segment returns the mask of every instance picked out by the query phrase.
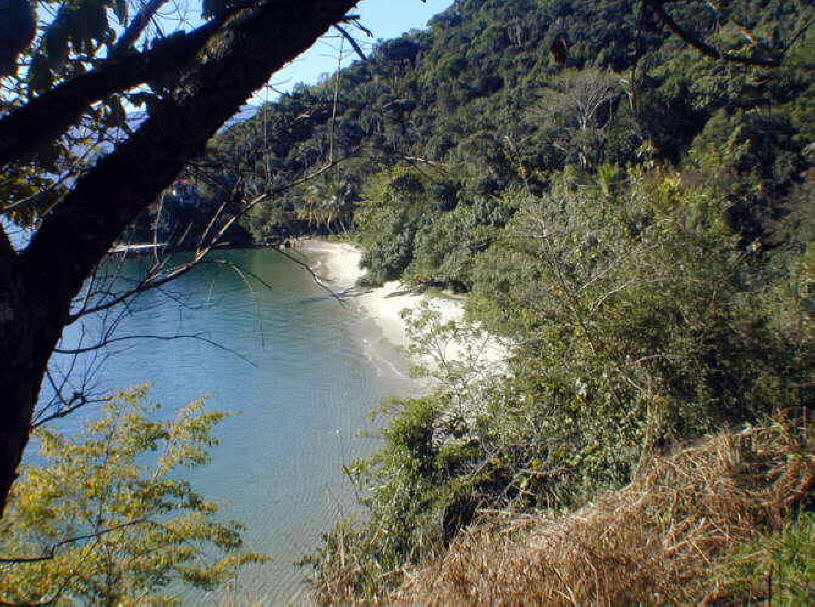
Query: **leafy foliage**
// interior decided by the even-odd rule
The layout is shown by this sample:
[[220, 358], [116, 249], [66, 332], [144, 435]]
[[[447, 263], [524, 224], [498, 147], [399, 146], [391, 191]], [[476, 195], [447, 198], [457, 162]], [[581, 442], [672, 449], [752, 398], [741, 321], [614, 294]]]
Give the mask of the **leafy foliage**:
[[769, 592], [773, 601], [781, 605], [805, 605], [815, 600], [815, 515], [811, 512], [804, 512], [786, 521], [781, 529], [765, 532], [757, 539], [742, 546], [740, 552], [734, 555], [718, 575], [720, 581], [743, 594]]
[[[803, 69], [770, 70], [711, 61], [693, 49], [681, 49], [648, 11], [639, 19], [630, 2], [611, 0], [591, 4], [545, 0], [511, 0], [502, 3], [461, 0], [429, 22], [429, 28], [378, 45], [367, 61], [356, 62], [335, 77], [313, 87], [302, 86], [218, 137], [211, 147], [214, 170], [225, 184], [241, 179], [249, 192], [266, 192], [323, 169], [331, 160], [343, 159], [343, 165], [332, 171], [330, 188], [313, 182], [275, 194], [274, 201], [246, 221], [251, 232], [266, 238], [293, 233], [346, 231], [353, 220], [358, 240], [366, 247], [367, 282], [375, 284], [401, 276], [417, 285], [441, 285], [468, 292], [474, 286], [472, 259], [485, 251], [516, 208], [512, 193], [540, 194], [551, 186], [552, 175], [565, 169], [595, 175], [604, 168], [684, 160], [687, 166], [730, 181], [731, 223], [746, 245], [768, 238], [774, 224], [787, 212], [783, 200], [803, 169], [802, 151], [810, 129], [811, 79]], [[692, 2], [675, 4], [676, 15], [701, 35], [718, 37], [716, 43], [739, 51], [750, 36], [757, 48], [778, 48], [790, 42], [790, 63], [806, 65], [812, 32], [803, 29], [809, 13], [800, 3], [767, 1], [760, 3], [734, 2], [715, 13]], [[423, 192], [400, 191], [397, 176], [412, 171]], [[561, 63], [547, 49], [558, 39], [568, 40], [567, 59]]]
[[218, 505], [203, 498], [184, 477], [183, 471], [205, 465], [209, 460], [208, 448], [218, 442], [212, 435], [213, 427], [226, 417], [226, 413], [206, 412], [201, 398], [181, 409], [174, 420], [152, 421], [160, 406], [144, 404], [148, 390], [144, 387], [112, 396], [102, 418], [88, 424], [83, 434], [75, 437], [39, 429], [40, 463], [27, 465], [15, 487], [1, 525], [0, 597], [7, 603], [72, 603], [131, 604], [147, 601], [173, 602], [173, 594], [168, 587], [179, 582], [209, 589], [234, 579], [240, 566], [266, 557], [241, 551], [240, 525], [220, 518]]
[[763, 602], [784, 605], [807, 605], [815, 598], [812, 554], [813, 538], [806, 491], [815, 478], [815, 461], [811, 427], [793, 410], [740, 432], [726, 432], [683, 446], [672, 454], [655, 458], [640, 470], [627, 488], [597, 496], [592, 502], [573, 512], [491, 513], [485, 520], [462, 533], [444, 556], [416, 570], [410, 569], [404, 586], [386, 598], [392, 601], [408, 600], [430, 605], [447, 605], [473, 601], [488, 604], [517, 601], [551, 605], [596, 604], [737, 604]]
[[[372, 571], [388, 572], [439, 555], [459, 528], [470, 523], [478, 509], [530, 510], [577, 505], [600, 490], [624, 485], [641, 465], [675, 441], [761, 418], [780, 407], [812, 402], [808, 379], [811, 368], [810, 338], [782, 328], [789, 318], [807, 319], [808, 299], [786, 289], [797, 280], [794, 268], [807, 253], [799, 246], [775, 255], [797, 259], [785, 274], [758, 254], [745, 254], [729, 227], [727, 196], [710, 185], [691, 185], [680, 173], [633, 170], [608, 185], [580, 186], [564, 176], [544, 197], [527, 196], [498, 239], [475, 263], [471, 313], [483, 327], [515, 344], [506, 371], [492, 379], [472, 356], [444, 368], [435, 392], [425, 399], [401, 401], [385, 434], [387, 445], [382, 453], [356, 469], [369, 493], [370, 520], [344, 535], [343, 557], [359, 559], [360, 576], [343, 582], [361, 595], [384, 592]], [[435, 324], [419, 317], [418, 352], [434, 352], [454, 336], [483, 351], [477, 332], [464, 339], [461, 327]], [[320, 566], [331, 571], [336, 555], [330, 548]]]

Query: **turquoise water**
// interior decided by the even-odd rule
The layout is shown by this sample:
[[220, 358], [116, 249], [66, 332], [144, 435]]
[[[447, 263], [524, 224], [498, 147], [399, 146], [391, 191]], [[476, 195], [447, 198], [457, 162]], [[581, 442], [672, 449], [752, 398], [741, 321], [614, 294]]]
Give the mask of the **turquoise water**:
[[[321, 532], [329, 529], [331, 520], [351, 506], [350, 489], [341, 472], [342, 463], [375, 450], [379, 439], [359, 437], [360, 431], [376, 431], [366, 414], [379, 405], [384, 395], [414, 392], [417, 385], [408, 377], [403, 358], [350, 303], [344, 307], [324, 292], [304, 270], [271, 250], [235, 250], [220, 254], [243, 270], [243, 275], [221, 264], [207, 265], [173, 283], [166, 293], [146, 293], [119, 325], [116, 336], [198, 334], [230, 351], [194, 339], [125, 341], [109, 348], [105, 356], [83, 356], [72, 375], [76, 383], [91, 369], [90, 384], [98, 391], [112, 391], [148, 381], [155, 383], [151, 399], [173, 409], [207, 393], [211, 408], [242, 412], [224, 421], [216, 432], [222, 443], [213, 449], [213, 463], [193, 476], [196, 486], [209, 497], [227, 504], [226, 515], [241, 520], [246, 527], [246, 549], [273, 555], [274, 563], [250, 568], [240, 577], [238, 590], [227, 597], [187, 594], [184, 603], [287, 604], [307, 601], [307, 590], [293, 562], [315, 547]], [[97, 318], [82, 328], [75, 325], [65, 332], [63, 347], [71, 347], [99, 330]], [[88, 408], [54, 424], [56, 429], [70, 429], [95, 412]], [[136, 275], [138, 262], [127, 262], [124, 275]], [[70, 356], [55, 358], [66, 372]], [[261, 278], [267, 287], [247, 278], [251, 274]], [[118, 316], [107, 314], [108, 326]]]

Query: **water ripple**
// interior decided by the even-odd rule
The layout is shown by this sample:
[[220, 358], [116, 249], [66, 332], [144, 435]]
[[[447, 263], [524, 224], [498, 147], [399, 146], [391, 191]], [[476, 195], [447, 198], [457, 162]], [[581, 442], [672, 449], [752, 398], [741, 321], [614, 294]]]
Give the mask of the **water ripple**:
[[[309, 599], [302, 572], [292, 563], [317, 546], [320, 534], [329, 528], [336, 515], [351, 508], [351, 489], [342, 476], [342, 463], [372, 453], [378, 442], [357, 436], [360, 430], [373, 429], [366, 416], [388, 394], [413, 392], [415, 387], [397, 353], [384, 343], [375, 328], [351, 308], [326, 295], [305, 271], [266, 250], [228, 251], [229, 259], [263, 278], [272, 288], [259, 287], [251, 294], [240, 276], [208, 267], [172, 285], [190, 304], [189, 308], [158, 304], [158, 295], [149, 295], [121, 329], [128, 334], [199, 333], [241, 356], [236, 356], [193, 340], [141, 343], [109, 361], [104, 369], [103, 384], [114, 390], [149, 380], [156, 384], [152, 399], [177, 407], [200, 395], [211, 394], [210, 407], [243, 412], [225, 421], [217, 433], [222, 443], [214, 449], [212, 465], [194, 475], [194, 484], [209, 497], [229, 503], [224, 516], [240, 520], [246, 527], [246, 549], [272, 554], [274, 563], [252, 566], [242, 574], [236, 590], [182, 594], [184, 604], [306, 604]], [[80, 327], [68, 330], [64, 340], [78, 339]]]

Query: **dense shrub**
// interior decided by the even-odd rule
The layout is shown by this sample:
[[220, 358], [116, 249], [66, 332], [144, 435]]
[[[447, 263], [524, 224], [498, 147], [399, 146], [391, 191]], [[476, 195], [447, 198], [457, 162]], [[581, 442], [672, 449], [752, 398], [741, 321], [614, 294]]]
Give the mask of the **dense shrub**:
[[[728, 196], [713, 186], [685, 182], [679, 172], [630, 170], [626, 173], [607, 173], [608, 180], [591, 187], [563, 176], [544, 197], [526, 196], [498, 239], [475, 263], [470, 313], [483, 327], [510, 340], [513, 354], [502, 374], [490, 377], [473, 359], [446, 365], [433, 394], [422, 399], [397, 402], [381, 454], [355, 467], [370, 518], [335, 530], [316, 562], [321, 588], [367, 596], [384, 592], [401, 578], [403, 568], [443, 554], [450, 538], [484, 508], [517, 511], [576, 506], [600, 490], [624, 486], [642, 464], [680, 440], [759, 419], [781, 407], [810, 404], [811, 338], [782, 329], [791, 318], [806, 319], [812, 296], [794, 287], [809, 249], [798, 247], [761, 254], [744, 250], [727, 222]], [[416, 350], [438, 351], [437, 344], [462, 339], [462, 327], [419, 320]], [[339, 575], [338, 556], [354, 566], [354, 576]], [[786, 273], [779, 271], [779, 260], [788, 259]], [[796, 230], [810, 230], [802, 219]]]

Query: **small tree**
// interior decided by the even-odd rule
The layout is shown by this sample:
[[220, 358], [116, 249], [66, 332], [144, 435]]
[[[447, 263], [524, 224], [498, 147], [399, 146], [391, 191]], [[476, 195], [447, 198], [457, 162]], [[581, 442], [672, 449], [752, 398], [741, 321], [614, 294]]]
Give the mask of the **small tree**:
[[148, 388], [143, 386], [111, 397], [100, 420], [88, 423], [84, 431], [75, 437], [38, 429], [42, 464], [25, 466], [20, 481], [15, 484], [0, 531], [0, 601], [4, 604], [46, 604], [77, 601], [111, 606], [146, 601], [171, 601], [166, 587], [179, 582], [209, 589], [234, 578], [240, 565], [267, 558], [261, 555], [241, 552], [240, 524], [217, 519], [219, 506], [198, 494], [179, 472], [206, 464], [210, 459], [208, 447], [217, 443], [212, 434], [213, 427], [229, 414], [205, 411], [203, 398], [182, 407], [174, 420], [152, 421], [149, 415], [161, 406], [144, 404]]
[[586, 69], [578, 72], [566, 72], [557, 78], [543, 92], [543, 99], [531, 113], [533, 118], [554, 119], [559, 125], [563, 140], [553, 144], [566, 153], [577, 157], [582, 168], [586, 169], [597, 166], [602, 158], [605, 145], [618, 101], [623, 93], [621, 78], [612, 72], [596, 69]]

